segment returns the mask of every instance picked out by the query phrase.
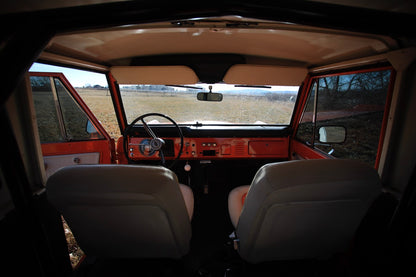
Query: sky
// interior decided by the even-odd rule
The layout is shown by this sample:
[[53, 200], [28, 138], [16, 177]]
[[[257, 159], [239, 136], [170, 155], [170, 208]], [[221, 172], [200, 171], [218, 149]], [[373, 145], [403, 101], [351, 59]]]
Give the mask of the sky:
[[[92, 86], [96, 85], [100, 85], [104, 87], [108, 87], [106, 76], [104, 74], [63, 67], [55, 66], [44, 64], [38, 63], [34, 63], [29, 71], [36, 72], [54, 72], [63, 73], [72, 85], [74, 87], [82, 87], [90, 85]], [[240, 90], [243, 88], [234, 88], [224, 84], [215, 84], [212, 91], [214, 92], [224, 90], [229, 90], [236, 89]], [[274, 86], [272, 90], [293, 91], [298, 91], [299, 86]], [[207, 92], [209, 84], [197, 84], [196, 86], [205, 88]]]
[[108, 86], [107, 80], [105, 75], [100, 73], [96, 73], [87, 71], [62, 67], [49, 65], [38, 63], [34, 63], [29, 71], [36, 72], [52, 72], [63, 73], [72, 85], [74, 87], [83, 87], [89, 84], [89, 85], [93, 86], [95, 85]]

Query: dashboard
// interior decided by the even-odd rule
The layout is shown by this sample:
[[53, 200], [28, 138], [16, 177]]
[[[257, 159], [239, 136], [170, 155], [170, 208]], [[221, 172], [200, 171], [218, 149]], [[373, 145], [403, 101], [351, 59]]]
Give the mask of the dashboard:
[[[289, 137], [269, 138], [271, 137], [261, 138], [257, 137], [253, 138], [221, 138], [199, 137], [192, 138], [184, 137], [184, 144], [181, 156], [181, 159], [221, 159], [244, 158], [287, 158], [289, 154]], [[135, 160], [156, 160], [160, 157], [157, 152], [151, 150], [149, 137], [129, 137], [128, 145], [127, 149], [130, 159]], [[180, 150], [180, 138], [163, 137], [165, 144], [163, 148], [163, 152], [166, 159], [174, 159], [178, 154]], [[119, 154], [125, 154], [119, 152], [123, 147], [123, 140], [121, 137], [117, 143], [117, 147]]]

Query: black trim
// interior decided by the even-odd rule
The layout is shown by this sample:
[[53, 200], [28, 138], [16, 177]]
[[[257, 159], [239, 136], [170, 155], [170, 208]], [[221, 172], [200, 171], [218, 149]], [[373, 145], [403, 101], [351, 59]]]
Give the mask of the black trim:
[[[201, 138], [206, 137], [222, 138], [245, 137], [287, 137], [291, 135], [293, 129], [289, 126], [273, 126], [269, 127], [257, 126], [227, 126], [212, 125], [208, 126], [195, 127], [191, 126], [180, 126], [182, 132], [185, 137]], [[177, 137], [177, 129], [172, 126], [152, 126], [152, 128], [160, 137]], [[133, 126], [129, 132], [129, 136], [140, 137], [148, 137], [148, 135], [142, 126]]]

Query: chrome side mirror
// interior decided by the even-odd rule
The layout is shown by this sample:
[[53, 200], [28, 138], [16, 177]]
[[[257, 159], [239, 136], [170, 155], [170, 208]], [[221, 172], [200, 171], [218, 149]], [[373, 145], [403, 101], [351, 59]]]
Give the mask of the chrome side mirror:
[[341, 143], [345, 142], [346, 138], [346, 128], [343, 126], [322, 126], [318, 128], [319, 134], [319, 142], [324, 143]]

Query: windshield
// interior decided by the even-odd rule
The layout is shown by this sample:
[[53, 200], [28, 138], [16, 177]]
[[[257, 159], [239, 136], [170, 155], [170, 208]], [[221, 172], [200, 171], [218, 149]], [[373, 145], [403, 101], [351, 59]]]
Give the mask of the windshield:
[[[151, 85], [119, 85], [128, 123], [130, 123], [139, 116], [146, 113], [162, 113], [174, 119], [178, 124], [189, 125], [289, 125], [291, 119], [299, 87], [295, 86], [246, 86], [222, 84], [194, 84], [183, 86]], [[198, 101], [197, 92], [209, 92], [210, 85], [213, 93], [222, 93], [222, 101]], [[147, 120], [149, 124], [165, 123], [161, 117]]]

